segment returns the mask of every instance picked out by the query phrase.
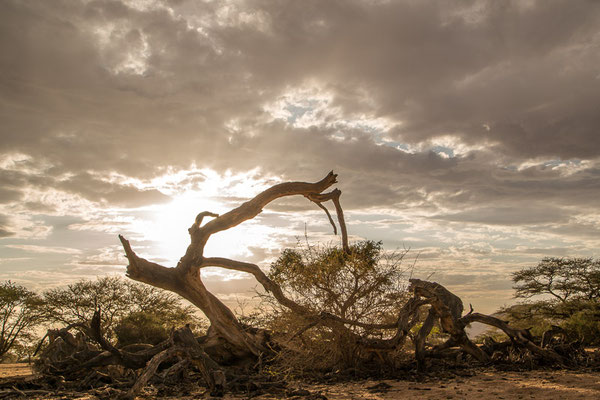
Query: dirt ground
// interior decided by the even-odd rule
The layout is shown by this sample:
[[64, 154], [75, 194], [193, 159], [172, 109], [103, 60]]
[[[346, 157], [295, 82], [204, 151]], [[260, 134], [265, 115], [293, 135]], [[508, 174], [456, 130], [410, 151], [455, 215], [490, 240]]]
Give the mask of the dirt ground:
[[[580, 373], [569, 371], [538, 371], [516, 372], [483, 371], [472, 377], [456, 378], [445, 380], [433, 380], [418, 383], [414, 382], [390, 380], [378, 381], [366, 381], [358, 383], [351, 382], [332, 386], [306, 387], [306, 389], [319, 391], [329, 399], [372, 399], [476, 399], [480, 400], [493, 399], [600, 399], [600, 373]], [[264, 399], [270, 398], [264, 395]]]
[[[474, 376], [443, 379], [425, 377], [422, 382], [416, 382], [397, 380], [388, 380], [349, 382], [326, 385], [289, 384], [293, 393], [288, 393], [287, 398], [298, 399], [358, 400], [403, 399], [473, 399], [481, 400], [496, 399], [562, 399], [566, 400], [577, 399], [600, 399], [600, 373], [590, 372], [541, 370], [520, 372], [505, 372], [488, 369], [478, 371]], [[0, 369], [0, 378], [28, 375], [32, 372], [26, 364], [1, 364]], [[78, 394], [71, 393], [68, 398], [83, 400], [98, 399], [93, 395], [82, 393]], [[66, 398], [58, 393], [51, 395], [33, 395], [28, 398], [43, 399]], [[177, 398], [184, 400], [198, 399], [203, 397], [198, 393]], [[241, 395], [227, 395], [224, 400], [244, 399], [248, 397]], [[283, 396], [261, 395], [253, 399], [277, 399]], [[152, 389], [148, 388], [146, 396], [137, 397], [141, 399], [159, 398], [152, 395]]]
[[22, 364], [0, 364], [0, 378], [29, 375], [32, 373], [31, 369], [29, 365], [24, 363]]

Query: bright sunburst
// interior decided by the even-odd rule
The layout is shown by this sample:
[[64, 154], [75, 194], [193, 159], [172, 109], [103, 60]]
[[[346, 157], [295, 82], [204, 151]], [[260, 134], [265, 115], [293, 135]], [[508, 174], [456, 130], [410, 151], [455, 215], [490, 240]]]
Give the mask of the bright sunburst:
[[[154, 206], [148, 210], [149, 218], [145, 221], [135, 225], [134, 230], [142, 234], [143, 238], [153, 243], [153, 248], [149, 249], [154, 257], [165, 260], [168, 265], [174, 266], [186, 250], [190, 242], [188, 231], [198, 213], [204, 211], [209, 211], [222, 214], [236, 207], [268, 186], [267, 181], [254, 178], [255, 172], [243, 174], [230, 174], [220, 175], [208, 170], [201, 170], [204, 177], [202, 183], [193, 188], [185, 186], [186, 176], [198, 172], [191, 170], [163, 176], [154, 182], [162, 184], [162, 188], [157, 184], [158, 188], [171, 193], [172, 201], [168, 203]], [[205, 255], [243, 259], [252, 255], [251, 248], [271, 248], [273, 244], [273, 236], [282, 236], [281, 228], [276, 229], [251, 220], [229, 230], [215, 234], [210, 239], [205, 249]]]

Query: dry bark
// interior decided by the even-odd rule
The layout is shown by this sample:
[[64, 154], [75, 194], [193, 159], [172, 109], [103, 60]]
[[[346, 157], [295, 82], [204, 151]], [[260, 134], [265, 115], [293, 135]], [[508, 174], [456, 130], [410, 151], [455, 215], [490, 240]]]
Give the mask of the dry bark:
[[[245, 221], [256, 217], [264, 207], [280, 197], [302, 195], [323, 208], [322, 203], [330, 200], [334, 203], [342, 235], [342, 242], [345, 250], [349, 252], [347, 232], [339, 199], [342, 192], [337, 189], [327, 193], [322, 193], [336, 182], [337, 175], [330, 172], [326, 177], [316, 183], [296, 182], [289, 182], [276, 185], [264, 191], [240, 206], [220, 216], [210, 212], [203, 212], [198, 215], [194, 223], [188, 230], [191, 238], [191, 244], [175, 268], [168, 268], [149, 261], [137, 256], [126, 239], [119, 235], [129, 261], [127, 276], [136, 280], [177, 293], [201, 309], [210, 321], [211, 327], [237, 351], [246, 352], [250, 355], [258, 356], [271, 351], [264, 341], [264, 335], [252, 334], [243, 327], [228, 307], [207, 290], [201, 279], [200, 270], [205, 267], [218, 267], [251, 273], [267, 291], [271, 293], [281, 304], [302, 315], [316, 317], [312, 311], [286, 297], [280, 287], [266, 276], [256, 264], [216, 257], [204, 257], [204, 248], [211, 235], [234, 227]], [[203, 225], [204, 217], [215, 218]], [[327, 211], [330, 222], [334, 222]]]
[[[410, 279], [411, 288], [415, 295], [422, 297], [431, 305], [431, 309], [427, 319], [422, 327], [428, 330], [422, 335], [427, 337], [435, 319], [439, 319], [441, 328], [443, 332], [450, 334], [450, 338], [447, 343], [437, 350], [450, 347], [457, 346], [480, 362], [490, 362], [490, 357], [470, 340], [464, 330], [465, 325], [461, 323], [460, 319], [463, 311], [463, 305], [461, 299], [449, 291], [441, 285], [437, 283], [424, 281], [417, 279]], [[422, 339], [418, 337], [417, 342], [421, 348], [417, 348], [417, 359], [422, 361], [423, 357]], [[422, 336], [420, 331], [418, 336]]]

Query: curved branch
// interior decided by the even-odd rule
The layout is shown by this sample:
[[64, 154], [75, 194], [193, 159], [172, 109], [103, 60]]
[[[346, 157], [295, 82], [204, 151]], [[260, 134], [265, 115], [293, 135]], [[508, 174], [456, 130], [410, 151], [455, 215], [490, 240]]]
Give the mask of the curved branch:
[[296, 195], [303, 195], [316, 194], [320, 193], [337, 182], [337, 175], [331, 171], [327, 176], [320, 181], [315, 183], [297, 182], [287, 182], [276, 185], [264, 191], [240, 206], [228, 212], [209, 222], [201, 228], [201, 234], [208, 236], [223, 230], [229, 229], [245, 221], [253, 218], [260, 213], [265, 206], [271, 202], [281, 197]]
[[[271, 202], [281, 197], [297, 195], [302, 195], [307, 196], [319, 194], [337, 182], [337, 175], [331, 171], [328, 175], [321, 180], [314, 183], [300, 182], [287, 182], [276, 185], [262, 192], [250, 200], [244, 203], [238, 207], [210, 221], [201, 227], [195, 223], [190, 229], [191, 243], [188, 247], [185, 254], [178, 263], [177, 269], [184, 273], [201, 264], [203, 255], [204, 247], [211, 235], [221, 231], [229, 229], [255, 217], [261, 212], [263, 208]], [[343, 224], [343, 214], [339, 205], [339, 200], [336, 204], [334, 199], [338, 213], [338, 218]], [[347, 238], [345, 223], [342, 227], [342, 235]], [[343, 243], [348, 243], [346, 239]]]
[[[255, 264], [217, 257], [203, 258], [202, 267], [218, 267], [252, 274], [263, 287], [264, 289], [272, 294], [280, 304], [301, 315], [308, 319], [315, 320], [330, 320], [338, 323], [361, 327], [368, 329], [395, 329], [399, 323], [389, 324], [368, 324], [339, 317], [329, 313], [317, 312], [290, 299], [284, 294], [280, 286], [272, 280]], [[425, 304], [421, 302], [419, 305]]]
[[344, 217], [343, 210], [340, 203], [339, 199], [341, 195], [341, 191], [339, 189], [335, 189], [328, 193], [313, 193], [306, 196], [311, 201], [319, 203], [330, 200], [333, 202], [336, 210], [336, 212], [340, 226], [342, 237], [342, 242], [343, 248], [346, 253], [350, 252], [348, 241], [347, 230]]
[[326, 207], [321, 204], [323, 203], [310, 199], [309, 197], [309, 201], [310, 200], [313, 202], [320, 208], [325, 212], [331, 225], [332, 225], [334, 234], [337, 235], [337, 228], [331, 216], [331, 215]]
[[208, 216], [213, 217], [219, 217], [219, 214], [214, 213], [207, 211], [205, 211], [200, 213], [196, 216], [194, 224], [188, 230], [188, 232], [192, 235], [195, 230], [199, 229], [202, 223], [204, 217]]

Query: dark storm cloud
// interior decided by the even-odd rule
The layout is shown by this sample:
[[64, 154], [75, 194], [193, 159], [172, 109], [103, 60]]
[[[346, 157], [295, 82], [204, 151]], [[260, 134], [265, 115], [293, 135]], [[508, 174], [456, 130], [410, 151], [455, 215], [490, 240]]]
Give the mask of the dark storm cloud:
[[[600, 8], [591, 2], [547, 1], [533, 2], [310, 1], [295, 2], [166, 2], [169, 7], [134, 8], [116, 1], [67, 2], [5, 1], [0, 14], [0, 94], [2, 119], [0, 152], [25, 154], [48, 165], [42, 174], [15, 174], [2, 178], [3, 201], [17, 201], [23, 187], [53, 187], [91, 200], [133, 206], [168, 200], [162, 193], [108, 182], [97, 177], [113, 172], [147, 179], [162, 174], [169, 165], [186, 169], [190, 164], [222, 170], [245, 171], [260, 166], [266, 173], [299, 180], [318, 179], [332, 168], [339, 173], [345, 208], [383, 207], [420, 210], [449, 219], [493, 224], [560, 223], [595, 208], [600, 188], [596, 158], [600, 156], [599, 122]], [[275, 119], [264, 109], [290, 91], [312, 85], [329, 94], [334, 114], [306, 129]], [[351, 120], [358, 115], [387, 119], [391, 130], [376, 133], [416, 148], [409, 153], [375, 141], [371, 130], [328, 123], [330, 119]], [[468, 148], [450, 159], [429, 150], [432, 142], [450, 135], [450, 146]], [[562, 160], [583, 163], [567, 174], [563, 167], [540, 165], [543, 160]], [[535, 212], [511, 210], [523, 200], [536, 206]], [[281, 203], [280, 208], [295, 209], [295, 203]], [[532, 160], [542, 160], [528, 168], [521, 164]]]

